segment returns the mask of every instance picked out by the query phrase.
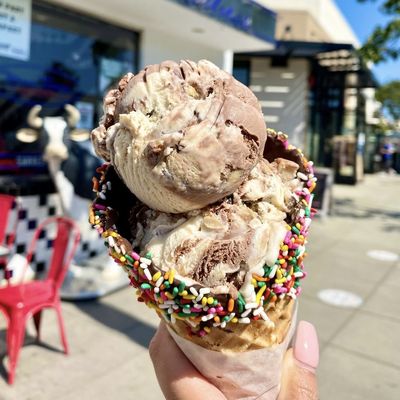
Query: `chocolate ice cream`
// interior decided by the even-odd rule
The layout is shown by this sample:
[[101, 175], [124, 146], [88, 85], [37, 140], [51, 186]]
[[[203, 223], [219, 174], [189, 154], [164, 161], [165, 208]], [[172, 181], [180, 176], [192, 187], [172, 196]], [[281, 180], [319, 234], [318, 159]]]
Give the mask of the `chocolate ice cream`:
[[134, 246], [152, 254], [152, 263], [161, 270], [175, 268], [177, 273], [181, 276], [211, 288], [214, 294], [235, 294], [239, 289], [246, 300], [253, 301], [254, 292], [251, 280], [254, 273], [262, 276], [264, 264], [273, 265], [279, 254], [279, 246], [286, 234], [286, 214], [296, 202], [293, 194], [300, 186], [300, 182], [296, 177], [298, 165], [288, 160], [278, 159], [271, 163], [263, 159], [251, 172], [249, 178], [230, 196], [204, 209], [184, 214], [168, 214], [150, 209], [140, 211], [142, 217], [132, 216], [133, 228]]

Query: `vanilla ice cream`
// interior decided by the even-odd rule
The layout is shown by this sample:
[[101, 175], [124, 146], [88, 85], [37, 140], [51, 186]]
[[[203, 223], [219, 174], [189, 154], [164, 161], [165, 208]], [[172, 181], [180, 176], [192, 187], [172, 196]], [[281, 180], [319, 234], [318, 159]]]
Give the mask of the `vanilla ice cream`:
[[262, 156], [266, 139], [266, 129], [261, 109], [255, 96], [248, 88], [210, 62], [203, 60], [197, 63], [190, 61], [173, 62], [169, 61], [148, 67], [136, 75], [128, 74], [120, 81], [119, 88], [109, 92], [104, 101], [105, 115], [99, 127], [92, 132], [92, 140], [97, 154], [112, 164], [127, 186], [140, 200], [154, 210], [171, 213], [181, 213], [202, 208], [221, 199], [235, 191], [247, 178]]

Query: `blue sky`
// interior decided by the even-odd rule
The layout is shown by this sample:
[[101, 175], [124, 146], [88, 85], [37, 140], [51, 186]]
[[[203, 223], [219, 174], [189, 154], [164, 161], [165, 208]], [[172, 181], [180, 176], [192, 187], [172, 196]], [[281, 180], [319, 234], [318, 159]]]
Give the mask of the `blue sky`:
[[[343, 14], [351, 26], [354, 32], [361, 42], [365, 41], [375, 26], [383, 23], [389, 19], [386, 15], [382, 14], [379, 10], [379, 5], [383, 3], [383, 0], [372, 1], [365, 3], [360, 3], [356, 0], [335, 0], [337, 5], [341, 10]], [[400, 59], [396, 61], [391, 61], [374, 66], [373, 70], [376, 77], [380, 83], [385, 83], [392, 80], [396, 80], [400, 79]]]

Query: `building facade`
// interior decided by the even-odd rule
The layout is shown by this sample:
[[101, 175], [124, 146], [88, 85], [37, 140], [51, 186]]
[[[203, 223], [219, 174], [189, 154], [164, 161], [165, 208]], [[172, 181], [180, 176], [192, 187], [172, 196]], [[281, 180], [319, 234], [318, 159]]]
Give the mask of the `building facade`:
[[[9, 0], [0, 3], [0, 116], [0, 177], [9, 177], [0, 181], [0, 190], [6, 190], [7, 181], [19, 175], [21, 179], [17, 186], [23, 191], [34, 192], [36, 187], [26, 176], [47, 175], [47, 166], [41, 156], [42, 142], [22, 143], [16, 139], [16, 133], [19, 129], [28, 127], [27, 116], [34, 105], [41, 105], [40, 117], [64, 115], [65, 104], [73, 104], [80, 112], [80, 120], [76, 128], [88, 131], [94, 128], [102, 114], [102, 100], [105, 93], [117, 84], [121, 76], [128, 72], [135, 73], [145, 66], [167, 60], [191, 59], [196, 61], [206, 58], [231, 73], [234, 52], [267, 50], [273, 48], [276, 14], [263, 5], [245, 0], [208, 0], [204, 1], [188, 0], [115, 0], [111, 2], [104, 0]], [[40, 189], [51, 190], [51, 182]]]
[[[207, 59], [228, 70], [232, 71], [233, 53], [239, 51], [255, 51], [271, 49], [274, 44], [275, 14], [264, 6], [243, 0], [196, 1], [188, 0], [115, 0], [111, 2], [104, 0], [8, 0], [0, 4], [2, 18], [7, 22], [0, 25], [0, 144], [0, 174], [7, 174], [12, 164], [11, 153], [18, 153], [22, 160], [24, 149], [30, 153], [29, 158], [25, 159], [25, 166], [30, 165], [38, 170], [46, 168], [34, 144], [28, 148], [15, 140], [15, 132], [26, 125], [26, 116], [33, 105], [42, 105], [41, 116], [62, 114], [64, 104], [72, 104], [79, 109], [81, 116], [78, 128], [90, 130], [96, 125], [102, 113], [102, 98], [108, 89], [115, 86], [122, 75], [129, 71], [135, 73], [144, 66], [166, 60], [195, 59]], [[7, 38], [5, 34], [22, 28], [27, 32]], [[11, 48], [15, 42], [21, 42], [21, 47], [8, 52], [1, 50], [7, 47]], [[20, 24], [14, 23], [23, 13], [25, 18]]]
[[[308, 156], [321, 166], [332, 167], [335, 162], [335, 143], [340, 141], [337, 136], [347, 135], [346, 141], [356, 148], [359, 134], [365, 134], [371, 121], [367, 116], [368, 109], [366, 105], [371, 99], [371, 92], [366, 96], [365, 88], [373, 88], [376, 84], [369, 70], [356, 53], [359, 43], [350, 27], [332, 0], [299, 0], [293, 1], [259, 0], [257, 1], [277, 11], [276, 46], [270, 51], [236, 53], [233, 73], [251, 88], [260, 100], [267, 126], [287, 133], [295, 145], [303, 149]], [[354, 176], [357, 162], [353, 160], [353, 156], [340, 156], [340, 160], [346, 160], [345, 167], [350, 163], [349, 173]], [[365, 140], [361, 138], [359, 144]]]

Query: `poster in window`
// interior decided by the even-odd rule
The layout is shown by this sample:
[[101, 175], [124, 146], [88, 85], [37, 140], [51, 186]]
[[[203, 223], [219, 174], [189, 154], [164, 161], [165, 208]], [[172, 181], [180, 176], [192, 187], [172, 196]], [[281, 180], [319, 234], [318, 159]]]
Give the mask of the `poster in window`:
[[29, 60], [30, 52], [31, 15], [31, 0], [0, 0], [0, 56], [26, 61]]

